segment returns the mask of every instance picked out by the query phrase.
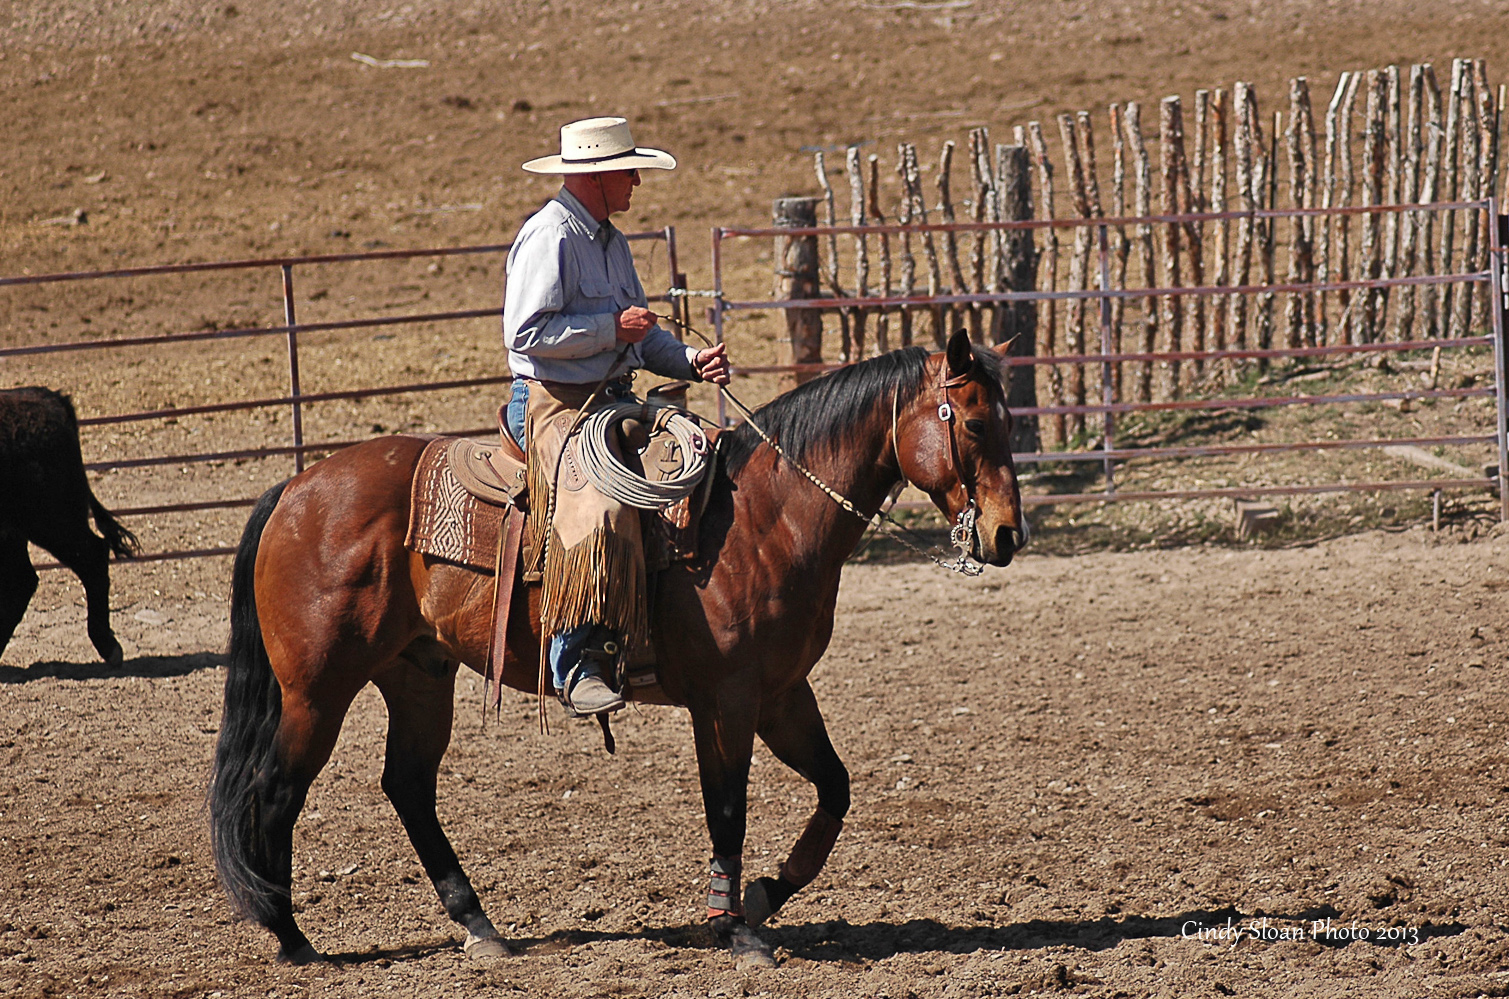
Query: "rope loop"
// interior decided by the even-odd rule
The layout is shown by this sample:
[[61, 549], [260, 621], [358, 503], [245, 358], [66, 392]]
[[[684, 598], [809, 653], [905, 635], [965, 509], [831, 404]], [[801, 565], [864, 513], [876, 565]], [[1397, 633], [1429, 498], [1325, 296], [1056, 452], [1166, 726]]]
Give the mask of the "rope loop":
[[[660, 509], [673, 505], [694, 492], [703, 476], [710, 447], [708, 440], [698, 424], [688, 413], [673, 406], [620, 402], [598, 409], [582, 423], [580, 437], [580, 449], [584, 473], [596, 488], [619, 503], [639, 509]], [[623, 420], [647, 415], [658, 425], [662, 424], [681, 450], [684, 465], [678, 474], [662, 480], [650, 480], [623, 465], [610, 448], [610, 436]]]

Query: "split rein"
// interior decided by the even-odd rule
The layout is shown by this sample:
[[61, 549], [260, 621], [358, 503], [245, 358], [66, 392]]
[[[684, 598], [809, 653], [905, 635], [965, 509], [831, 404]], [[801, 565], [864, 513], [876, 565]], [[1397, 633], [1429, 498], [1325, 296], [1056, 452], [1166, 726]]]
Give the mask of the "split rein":
[[[938, 410], [939, 419], [949, 424], [951, 456], [961, 483], [965, 488], [969, 500], [950, 530], [950, 541], [959, 553], [956, 558], [946, 559], [921, 546], [929, 543], [924, 536], [896, 520], [886, 508], [871, 516], [864, 515], [851, 501], [829, 485], [789, 453], [758, 424], [752, 411], [725, 386], [718, 385], [719, 393], [743, 414], [746, 422], [762, 440], [838, 505], [871, 528], [879, 530], [888, 525], [893, 529], [892, 536], [905, 547], [942, 568], [968, 576], [980, 576], [984, 567], [972, 559], [970, 552], [976, 537], [977, 510], [972, 489], [964, 480], [959, 463], [953, 425], [953, 410], [946, 397], [951, 381], [944, 379], [945, 400]], [[655, 313], [656, 318], [672, 322], [695, 335], [710, 347], [714, 344], [704, 333], [674, 317]], [[909, 482], [900, 467], [899, 436], [895, 430], [897, 401], [893, 396], [892, 416], [893, 442], [903, 486]]]

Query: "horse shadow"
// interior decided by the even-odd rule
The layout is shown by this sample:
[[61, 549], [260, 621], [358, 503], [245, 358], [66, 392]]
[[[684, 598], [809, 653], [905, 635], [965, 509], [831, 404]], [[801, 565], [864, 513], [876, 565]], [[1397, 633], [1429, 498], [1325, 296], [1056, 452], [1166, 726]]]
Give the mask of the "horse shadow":
[[[765, 933], [770, 942], [805, 960], [837, 962], [871, 962], [907, 953], [938, 952], [961, 954], [984, 951], [1043, 950], [1062, 945], [1090, 951], [1107, 951], [1126, 941], [1150, 939], [1186, 939], [1197, 943], [1199, 931], [1233, 926], [1252, 928], [1266, 921], [1268, 926], [1297, 928], [1322, 945], [1343, 946], [1352, 941], [1339, 935], [1313, 937], [1309, 931], [1318, 922], [1338, 919], [1342, 912], [1328, 905], [1293, 913], [1244, 914], [1233, 906], [1216, 909], [1198, 909], [1161, 917], [1132, 916], [1074, 920], [1032, 920], [1006, 925], [949, 926], [932, 919], [914, 919], [902, 923], [880, 922], [853, 925], [841, 920], [784, 927]], [[1459, 935], [1468, 928], [1460, 923], [1439, 924], [1427, 923], [1419, 928], [1416, 940]], [[1399, 941], [1369, 940], [1374, 946], [1397, 946]]]
[[[1042, 950], [1062, 945], [1092, 951], [1109, 950], [1126, 941], [1149, 939], [1197, 939], [1195, 928], [1252, 927], [1266, 919], [1269, 925], [1309, 928], [1319, 921], [1340, 919], [1342, 913], [1328, 904], [1294, 913], [1245, 914], [1233, 906], [1216, 909], [1197, 909], [1166, 917], [1114, 916], [1076, 920], [1032, 920], [1006, 925], [950, 926], [933, 919], [851, 924], [842, 919], [764, 927], [760, 935], [774, 947], [786, 950], [792, 958], [828, 963], [869, 963], [905, 954], [935, 952], [962, 954], [986, 951]], [[723, 946], [704, 922], [617, 932], [570, 929], [535, 938], [508, 938], [517, 955], [546, 955], [594, 942], [645, 941], [681, 949], [716, 950]], [[455, 942], [326, 955], [337, 964], [348, 965], [414, 960], [459, 947]], [[1462, 923], [1426, 923], [1419, 927], [1411, 943], [1459, 935], [1468, 928]], [[1400, 942], [1380, 939], [1352, 940], [1339, 935], [1312, 935], [1305, 936], [1324, 946], [1344, 946], [1354, 941], [1379, 946], [1398, 946]]]
[[174, 656], [145, 656], [126, 660], [120, 667], [112, 667], [103, 662], [77, 663], [62, 661], [41, 661], [26, 667], [0, 665], [0, 684], [19, 684], [45, 679], [90, 680], [128, 677], [147, 678], [163, 678], [187, 675], [201, 670], [218, 668], [225, 663], [223, 654], [215, 652], [200, 652]]

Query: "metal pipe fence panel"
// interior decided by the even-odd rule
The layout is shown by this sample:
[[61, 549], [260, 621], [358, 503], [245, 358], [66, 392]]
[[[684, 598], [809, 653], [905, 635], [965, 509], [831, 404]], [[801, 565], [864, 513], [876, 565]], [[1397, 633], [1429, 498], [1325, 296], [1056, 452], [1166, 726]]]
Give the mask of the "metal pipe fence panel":
[[[1503, 516], [1509, 520], [1504, 334], [1509, 236], [1492, 200], [1419, 205], [939, 224], [713, 229], [709, 320], [720, 342], [731, 315], [778, 309], [913, 311], [1031, 302], [1038, 308], [1094, 303], [1093, 350], [1007, 358], [1013, 371], [1084, 369], [1096, 372], [1095, 397], [1018, 409], [1019, 416], [1096, 421], [1097, 435], [1078, 446], [1021, 451], [1015, 458], [1027, 467], [1100, 465], [1098, 489], [1026, 497], [1028, 505], [1419, 490], [1497, 489]], [[452, 404], [428, 408], [423, 429], [471, 435], [493, 432], [492, 413], [502, 394], [489, 395], [484, 409], [456, 407], [454, 397], [509, 383], [495, 332], [502, 308], [446, 308], [353, 318], [348, 313], [373, 291], [341, 271], [357, 264], [402, 266], [422, 261], [434, 268], [455, 260], [497, 260], [509, 243], [467, 247], [376, 251], [0, 277], [0, 293], [17, 294], [29, 287], [68, 284], [95, 288], [186, 275], [208, 280], [271, 274], [278, 284], [263, 291], [278, 314], [247, 306], [255, 287], [245, 280], [225, 293], [228, 320], [213, 316], [198, 329], [151, 332], [139, 322], [120, 335], [42, 343], [0, 343], [0, 358], [66, 390], [67, 379], [48, 378], [47, 362], [102, 350], [154, 359], [149, 362], [205, 378], [207, 399], [197, 400], [184, 388], [163, 403], [81, 418], [81, 427], [111, 429], [110, 455], [87, 463], [93, 472], [233, 467], [284, 459], [297, 471], [307, 459], [364, 439], [358, 432], [418, 429], [399, 400], [450, 396]], [[1107, 256], [1111, 231], [1120, 227], [1299, 217], [1464, 211], [1480, 211], [1491, 217], [1488, 270], [1447, 274], [1412, 274], [1265, 284], [1112, 287]], [[822, 234], [881, 235], [1090, 228], [1098, 253], [1098, 288], [785, 299], [727, 295], [725, 241]], [[1491, 326], [1480, 334], [1354, 343], [1203, 345], [1202, 349], [1124, 349], [1111, 334], [1112, 302], [1258, 298], [1275, 295], [1354, 295], [1466, 285], [1491, 288]], [[1441, 351], [1472, 352], [1494, 351], [1492, 384], [1449, 387], [1396, 387], [1363, 392], [1267, 393], [1223, 391], [1158, 400], [1127, 399], [1118, 389], [1118, 375], [1134, 366], [1194, 364], [1249, 372], [1276, 364], [1331, 363]], [[1122, 438], [1127, 420], [1173, 414], [1264, 412], [1293, 407], [1376, 408], [1492, 399], [1493, 416], [1482, 433], [1361, 435], [1346, 439], [1187, 445], [1132, 443]], [[1493, 475], [1294, 483], [1255, 482], [1188, 489], [1152, 489], [1117, 480], [1130, 469], [1191, 459], [1382, 451], [1389, 447], [1494, 449], [1500, 459]], [[346, 350], [370, 351], [404, 334], [436, 354], [469, 323], [472, 337], [487, 337], [494, 373], [339, 384], [330, 378]], [[141, 518], [244, 509], [255, 501], [247, 496], [184, 500], [177, 482], [133, 491], [120, 515]], [[690, 319], [685, 277], [678, 268], [673, 227], [628, 237], [666, 246], [665, 302], [682, 322]], [[735, 377], [818, 373], [838, 365], [753, 364], [736, 366]], [[411, 277], [393, 283], [399, 294], [375, 310], [403, 309], [430, 298]], [[260, 441], [232, 443], [224, 427], [200, 423], [175, 437], [162, 429], [235, 417]], [[154, 551], [155, 560], [227, 554], [226, 544]], [[464, 373], [438, 365], [429, 373], [410, 365], [407, 374]], [[144, 425], [157, 429], [139, 441], [124, 436]], [[279, 476], [253, 475], [257, 492]], [[350, 406], [332, 420], [321, 407]], [[284, 359], [281, 379], [273, 374], [278, 353]], [[249, 390], [246, 398], [223, 398], [235, 390]]]
[[[0, 277], [0, 356], [10, 384], [44, 384], [76, 396], [88, 471], [126, 477], [107, 504], [124, 519], [240, 511], [276, 480], [303, 468], [307, 460], [381, 433], [421, 430], [466, 435], [496, 433], [495, 413], [511, 380], [500, 338], [503, 259], [512, 244], [327, 254]], [[668, 289], [650, 300], [684, 309], [673, 227], [629, 234], [648, 284]], [[150, 545], [145, 562], [232, 553], [229, 544], [195, 544]], [[90, 394], [75, 389], [84, 372], [115, 383], [119, 411], [100, 413]], [[474, 295], [479, 286], [494, 294], [488, 307], [412, 308], [447, 294]], [[447, 262], [464, 264], [468, 272], [446, 292], [434, 287]], [[77, 310], [77, 337], [57, 313]], [[161, 287], [165, 280], [196, 282], [186, 290]], [[27, 293], [49, 287], [45, 300]], [[239, 531], [238, 523], [227, 520], [222, 529]]]

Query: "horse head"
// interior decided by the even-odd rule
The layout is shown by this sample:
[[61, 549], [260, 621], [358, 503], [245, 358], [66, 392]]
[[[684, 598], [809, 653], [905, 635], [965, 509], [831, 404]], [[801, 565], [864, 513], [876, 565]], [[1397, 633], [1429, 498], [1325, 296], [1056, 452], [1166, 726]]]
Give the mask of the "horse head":
[[953, 335], [944, 352], [929, 357], [926, 376], [914, 400], [896, 413], [895, 440], [898, 463], [905, 478], [923, 490], [954, 525], [955, 544], [979, 562], [1004, 567], [1029, 540], [1010, 445], [1012, 423], [1000, 370], [1006, 348], [975, 348], [962, 328]]

